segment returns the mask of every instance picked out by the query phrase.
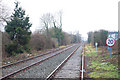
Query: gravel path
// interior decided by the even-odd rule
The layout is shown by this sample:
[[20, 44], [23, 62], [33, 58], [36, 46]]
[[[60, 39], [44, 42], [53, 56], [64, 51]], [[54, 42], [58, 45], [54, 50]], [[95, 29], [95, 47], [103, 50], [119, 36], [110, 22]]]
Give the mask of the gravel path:
[[66, 51], [61, 54], [58, 55], [54, 57], [49, 59], [49, 60], [44, 61], [44, 62], [32, 67], [29, 69], [25, 71], [23, 71], [13, 77], [16, 78], [45, 78], [59, 65], [70, 53], [76, 49], [79, 45], [75, 45], [77, 46], [73, 47], [70, 49]]
[[12, 66], [6, 68], [2, 68], [2, 76], [4, 76], [13, 72], [17, 70], [27, 66], [31, 64], [40, 60], [43, 60], [47, 58], [48, 57], [52, 56], [61, 52], [71, 47], [73, 46], [71, 46], [67, 48], [53, 53], [52, 54], [48, 54], [37, 58], [26, 61], [16, 65], [12, 65]]
[[60, 70], [55, 76], [54, 78], [55, 78], [59, 79], [57, 78], [64, 79], [68, 79], [72, 78], [75, 79], [79, 79], [80, 77], [80, 69], [81, 61], [81, 57], [82, 45], [73, 55], [67, 62]]

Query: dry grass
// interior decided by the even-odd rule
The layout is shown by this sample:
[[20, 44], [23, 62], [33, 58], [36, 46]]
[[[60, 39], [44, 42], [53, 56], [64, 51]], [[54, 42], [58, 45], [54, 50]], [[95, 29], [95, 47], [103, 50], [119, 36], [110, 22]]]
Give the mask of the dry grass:
[[[15, 56], [5, 57], [2, 59], [2, 65], [4, 65], [16, 62], [17, 61], [21, 60], [34, 56], [45, 53], [52, 51], [50, 50], [55, 50], [55, 48], [51, 49], [47, 49], [43, 50], [36, 51], [38, 50], [32, 50], [32, 54], [26, 53], [19, 54]], [[62, 48], [67, 46], [61, 46], [58, 48]]]

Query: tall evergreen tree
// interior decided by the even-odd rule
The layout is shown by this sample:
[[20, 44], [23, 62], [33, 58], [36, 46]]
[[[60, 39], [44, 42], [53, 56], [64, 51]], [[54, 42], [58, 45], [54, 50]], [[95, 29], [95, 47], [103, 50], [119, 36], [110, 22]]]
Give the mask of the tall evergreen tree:
[[12, 43], [10, 43], [10, 44], [6, 46], [6, 51], [11, 54], [16, 53], [21, 53], [25, 50], [28, 50], [28, 45], [30, 38], [31, 33], [30, 28], [32, 25], [33, 24], [29, 23], [29, 17], [27, 16], [25, 16], [25, 10], [23, 10], [20, 6], [19, 8], [19, 3], [17, 2], [15, 2], [15, 6], [16, 4], [14, 11], [14, 12], [11, 17], [11, 20], [9, 21], [7, 21], [7, 25], [5, 27], [5, 31], [9, 34], [11, 41], [12, 39]]

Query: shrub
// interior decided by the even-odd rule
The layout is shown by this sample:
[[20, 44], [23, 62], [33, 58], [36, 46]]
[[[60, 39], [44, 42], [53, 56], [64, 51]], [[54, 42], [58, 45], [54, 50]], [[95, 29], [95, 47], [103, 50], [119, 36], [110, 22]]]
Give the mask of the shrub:
[[34, 33], [31, 37], [30, 43], [30, 47], [33, 49], [37, 50], [41, 50], [45, 49], [46, 45], [46, 44], [45, 40], [46, 42], [45, 36], [44, 36], [39, 33]]

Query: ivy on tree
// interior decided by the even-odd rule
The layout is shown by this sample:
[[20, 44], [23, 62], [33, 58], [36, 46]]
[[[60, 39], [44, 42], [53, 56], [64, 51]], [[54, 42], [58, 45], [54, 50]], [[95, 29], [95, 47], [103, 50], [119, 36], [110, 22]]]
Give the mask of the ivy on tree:
[[16, 4], [14, 11], [14, 12], [11, 17], [11, 20], [9, 21], [7, 21], [7, 25], [5, 27], [5, 31], [9, 34], [10, 38], [12, 41], [11, 43], [6, 46], [6, 51], [12, 55], [15, 55], [19, 53], [23, 53], [24, 51], [28, 51], [28, 53], [30, 49], [27, 47], [29, 47], [28, 45], [30, 38], [31, 33], [30, 28], [32, 25], [33, 24], [29, 23], [29, 17], [27, 16], [25, 16], [25, 12], [20, 6], [19, 8], [19, 3], [17, 2], [15, 2], [15, 6]]

